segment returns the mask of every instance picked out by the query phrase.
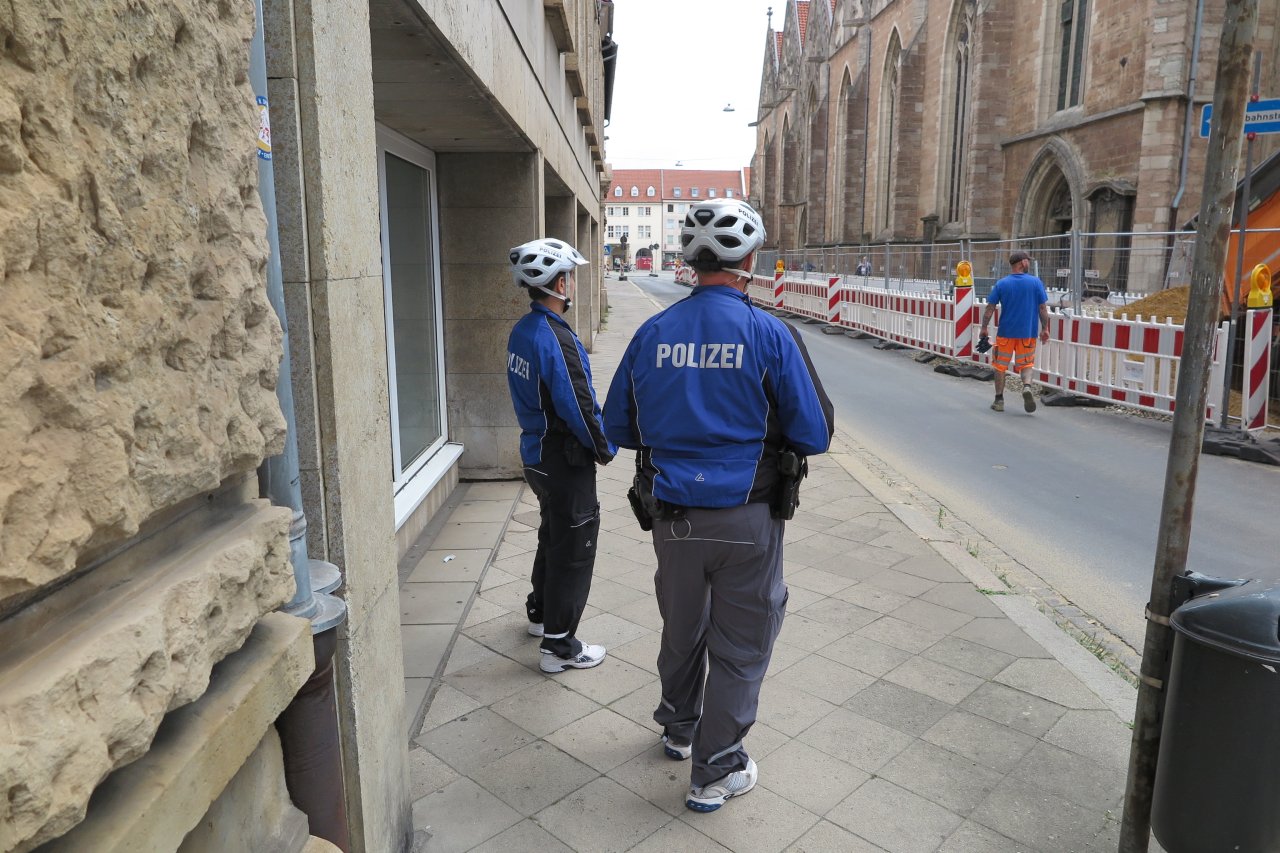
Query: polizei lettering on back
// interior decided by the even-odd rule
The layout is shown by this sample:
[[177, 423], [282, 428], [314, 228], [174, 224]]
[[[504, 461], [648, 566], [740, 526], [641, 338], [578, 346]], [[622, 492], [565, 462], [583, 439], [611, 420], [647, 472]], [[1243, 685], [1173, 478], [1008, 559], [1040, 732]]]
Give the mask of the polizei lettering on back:
[[526, 359], [509, 351], [508, 356], [508, 368], [510, 372], [526, 380], [530, 380], [530, 364]]
[[742, 369], [745, 344], [723, 343], [710, 343], [698, 344], [690, 342], [673, 344], [659, 343], [656, 350], [656, 367], [661, 368], [669, 361], [669, 366], [679, 368], [722, 368]]

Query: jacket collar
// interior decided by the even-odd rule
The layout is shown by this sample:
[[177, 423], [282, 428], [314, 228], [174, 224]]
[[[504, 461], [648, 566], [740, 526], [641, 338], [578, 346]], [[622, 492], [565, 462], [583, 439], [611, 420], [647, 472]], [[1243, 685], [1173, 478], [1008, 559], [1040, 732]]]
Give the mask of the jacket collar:
[[716, 294], [723, 298], [735, 298], [750, 305], [750, 298], [746, 293], [728, 285], [714, 284], [716, 285], [698, 285], [693, 288], [691, 295], [697, 295], [701, 293]]
[[561, 324], [569, 328], [568, 322], [558, 313], [548, 308], [540, 302], [535, 302], [531, 301], [530, 307], [531, 312], [545, 314]]

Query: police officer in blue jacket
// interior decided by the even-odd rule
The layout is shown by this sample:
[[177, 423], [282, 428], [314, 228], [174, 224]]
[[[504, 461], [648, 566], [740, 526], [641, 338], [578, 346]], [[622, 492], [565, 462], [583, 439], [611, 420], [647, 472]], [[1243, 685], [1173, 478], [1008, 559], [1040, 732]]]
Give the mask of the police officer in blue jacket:
[[756, 211], [739, 199], [698, 202], [689, 208], [681, 233], [684, 259], [698, 272], [699, 285], [686, 298], [644, 322], [628, 346], [607, 395], [604, 423], [609, 440], [638, 451], [637, 484], [653, 519], [652, 535], [658, 563], [655, 586], [664, 623], [658, 663], [663, 695], [653, 719], [664, 727], [664, 752], [673, 759], [694, 758], [686, 807], [708, 812], [755, 787], [758, 769], [743, 747], [743, 739], [755, 721], [760, 688], [785, 611], [788, 593], [782, 579], [784, 513], [773, 508], [781, 486], [780, 460], [826, 452], [834, 429], [834, 412], [796, 330], [752, 304], [746, 294], [754, 252], [763, 244], [766, 232]]
[[526, 481], [539, 500], [541, 519], [527, 605], [530, 635], [541, 637], [540, 669], [548, 673], [595, 667], [605, 658], [605, 647], [581, 643], [575, 636], [590, 589], [600, 522], [595, 465], [609, 463], [617, 449], [605, 436], [592, 385], [588, 355], [563, 316], [576, 292], [575, 268], [589, 263], [576, 249], [557, 239], [538, 239], [510, 250], [513, 281], [530, 292], [530, 312], [518, 321], [510, 333], [507, 356], [509, 388], [521, 431], [520, 448]]

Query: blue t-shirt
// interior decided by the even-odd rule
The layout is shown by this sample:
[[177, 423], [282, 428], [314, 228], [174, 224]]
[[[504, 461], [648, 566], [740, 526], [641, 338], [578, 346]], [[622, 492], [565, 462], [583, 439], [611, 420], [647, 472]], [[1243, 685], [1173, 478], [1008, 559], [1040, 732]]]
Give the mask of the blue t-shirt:
[[1014, 273], [999, 280], [988, 296], [988, 304], [1001, 306], [997, 331], [997, 337], [1021, 339], [1036, 338], [1039, 333], [1039, 306], [1048, 302], [1046, 289], [1042, 281], [1034, 275], [1023, 273]]

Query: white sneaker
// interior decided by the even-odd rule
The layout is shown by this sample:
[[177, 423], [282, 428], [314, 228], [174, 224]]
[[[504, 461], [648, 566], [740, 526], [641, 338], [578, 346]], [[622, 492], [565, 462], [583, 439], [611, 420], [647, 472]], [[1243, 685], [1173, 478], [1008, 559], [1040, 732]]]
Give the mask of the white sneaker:
[[665, 755], [674, 760], [686, 760], [690, 758], [692, 749], [691, 741], [687, 739], [683, 739], [672, 736], [664, 732], [662, 739]]
[[758, 769], [756, 763], [748, 757], [747, 765], [744, 770], [732, 772], [721, 779], [703, 787], [691, 787], [686, 799], [686, 808], [700, 812], [711, 812], [720, 808], [727, 799], [745, 794], [752, 790], [758, 780]]
[[586, 669], [594, 667], [600, 664], [606, 656], [606, 650], [604, 646], [583, 644], [581, 650], [576, 656], [568, 658], [561, 658], [543, 649], [541, 653], [540, 669], [546, 673], [559, 673], [568, 668]]
[[544, 627], [543, 623], [538, 623], [530, 622], [527, 628], [527, 632], [530, 636], [537, 637], [544, 637]]

